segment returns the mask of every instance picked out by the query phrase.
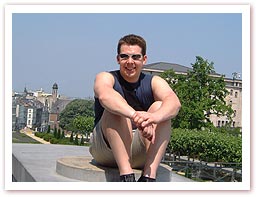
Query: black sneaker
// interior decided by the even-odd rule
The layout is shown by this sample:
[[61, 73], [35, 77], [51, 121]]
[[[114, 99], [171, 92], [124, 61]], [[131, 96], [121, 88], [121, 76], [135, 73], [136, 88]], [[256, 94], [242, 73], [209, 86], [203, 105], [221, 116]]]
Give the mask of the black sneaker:
[[142, 175], [138, 180], [137, 182], [156, 182], [156, 179], [148, 177], [146, 177]]
[[131, 174], [121, 175], [120, 178], [120, 182], [136, 182], [135, 178], [135, 174], [133, 173]]

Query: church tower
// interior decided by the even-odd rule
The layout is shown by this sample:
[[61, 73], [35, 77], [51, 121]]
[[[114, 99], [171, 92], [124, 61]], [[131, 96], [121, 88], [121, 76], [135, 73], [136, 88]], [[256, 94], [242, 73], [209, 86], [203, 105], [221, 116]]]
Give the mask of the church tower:
[[57, 101], [57, 97], [58, 85], [55, 83], [54, 82], [52, 89], [52, 95], [53, 101], [51, 102], [55, 103]]
[[26, 97], [28, 93], [26, 86], [25, 86], [24, 90], [22, 95], [24, 96], [22, 97]]

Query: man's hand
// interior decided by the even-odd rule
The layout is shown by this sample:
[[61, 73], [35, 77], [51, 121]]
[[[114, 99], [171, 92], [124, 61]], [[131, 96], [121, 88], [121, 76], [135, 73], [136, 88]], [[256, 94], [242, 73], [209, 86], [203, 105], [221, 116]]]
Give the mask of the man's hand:
[[132, 119], [135, 125], [137, 126], [141, 133], [144, 138], [146, 138], [153, 143], [154, 143], [155, 138], [155, 134], [156, 122], [152, 113], [147, 112], [143, 111], [136, 111], [132, 117]]
[[155, 138], [155, 126], [152, 124], [149, 125], [145, 127], [141, 130], [142, 129], [139, 129], [143, 137], [147, 139], [153, 144], [154, 144]]

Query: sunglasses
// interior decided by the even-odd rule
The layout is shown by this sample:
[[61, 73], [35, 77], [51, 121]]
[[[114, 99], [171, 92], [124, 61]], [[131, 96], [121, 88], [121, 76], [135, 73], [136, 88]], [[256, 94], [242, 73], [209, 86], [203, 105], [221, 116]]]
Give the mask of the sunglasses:
[[133, 60], [139, 60], [143, 57], [142, 56], [141, 54], [130, 54], [132, 55], [128, 54], [119, 54], [118, 56], [123, 60], [128, 60], [130, 56]]

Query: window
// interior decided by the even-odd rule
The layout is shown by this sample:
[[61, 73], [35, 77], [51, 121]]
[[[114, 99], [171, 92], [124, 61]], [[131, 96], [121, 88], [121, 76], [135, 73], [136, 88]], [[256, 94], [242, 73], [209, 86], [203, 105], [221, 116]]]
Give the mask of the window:
[[217, 128], [218, 127], [220, 127], [220, 120], [218, 120]]
[[234, 114], [233, 114], [235, 118], [236, 114], [236, 110], [234, 110]]
[[235, 127], [235, 121], [233, 121], [233, 127]]
[[233, 90], [231, 88], [230, 93], [230, 95], [233, 96]]
[[235, 98], [239, 97], [238, 96], [238, 92], [235, 92]]

